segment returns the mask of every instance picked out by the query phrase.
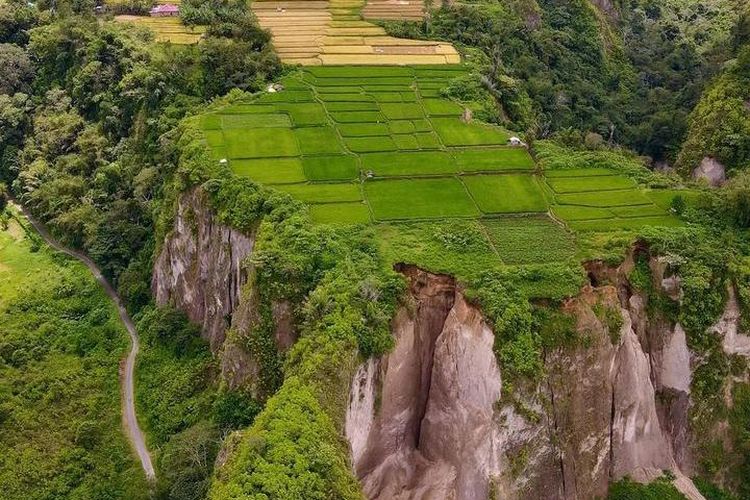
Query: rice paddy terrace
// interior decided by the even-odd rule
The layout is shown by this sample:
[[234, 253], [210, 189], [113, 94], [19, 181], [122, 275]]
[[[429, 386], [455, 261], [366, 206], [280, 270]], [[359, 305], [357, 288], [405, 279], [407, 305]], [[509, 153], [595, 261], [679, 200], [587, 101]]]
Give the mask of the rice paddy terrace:
[[630, 178], [605, 168], [540, 171], [525, 147], [507, 147], [509, 133], [502, 128], [466, 119], [463, 106], [440, 97], [440, 89], [467, 69], [459, 65], [378, 67], [350, 66], [307, 67], [283, 80], [284, 90], [222, 107], [200, 117], [206, 140], [216, 160], [226, 159], [233, 172], [279, 189], [309, 204], [313, 220], [318, 223], [373, 224], [387, 241], [407, 242], [409, 235], [432, 222], [451, 220], [472, 225], [487, 244], [488, 251], [505, 263], [553, 262], [570, 258], [574, 250], [570, 228], [580, 232], [638, 228], [644, 225], [673, 225], [681, 223], [667, 211], [672, 192], [643, 190]]
[[365, 19], [390, 19], [419, 20], [425, 15], [425, 8], [422, 0], [371, 0], [366, 3], [362, 0], [292, 0], [288, 1], [260, 0], [250, 4], [260, 25], [272, 33], [274, 46], [282, 61], [289, 64], [317, 65], [388, 65], [441, 64], [460, 63], [460, 57], [454, 47], [448, 43], [401, 39], [388, 36], [383, 28], [370, 22]]

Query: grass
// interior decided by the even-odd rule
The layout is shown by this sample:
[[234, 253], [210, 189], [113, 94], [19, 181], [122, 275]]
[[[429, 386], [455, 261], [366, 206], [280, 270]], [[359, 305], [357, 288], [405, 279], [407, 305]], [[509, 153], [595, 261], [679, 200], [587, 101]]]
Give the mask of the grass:
[[235, 174], [248, 177], [260, 183], [270, 184], [291, 183], [303, 182], [307, 180], [303, 168], [302, 161], [298, 158], [271, 158], [267, 159], [241, 159], [231, 160], [230, 166]]
[[344, 153], [338, 137], [334, 128], [329, 126], [323, 127], [312, 127], [296, 129], [294, 130], [302, 154], [307, 155]]
[[279, 128], [261, 128], [259, 129], [233, 129], [224, 131], [224, 135], [227, 154], [231, 159], [294, 156], [299, 156], [301, 152], [298, 145], [297, 138], [292, 130]]
[[534, 162], [527, 150], [523, 148], [494, 148], [492, 149], [464, 149], [451, 151], [460, 169], [464, 172], [495, 171], [532, 170], [535, 168]]
[[572, 235], [559, 224], [545, 217], [518, 217], [488, 220], [482, 222], [494, 247], [505, 264], [529, 264], [568, 261], [574, 257], [576, 248]]
[[508, 134], [500, 128], [488, 125], [476, 123], [465, 123], [456, 118], [434, 118], [431, 120], [435, 130], [443, 143], [447, 146], [470, 146], [501, 145], [506, 144], [508, 140]]
[[439, 179], [425, 179], [385, 180], [365, 182], [365, 192], [376, 220], [418, 219], [425, 218], [466, 217], [475, 217], [480, 214], [459, 180], [454, 178], [441, 178]]
[[302, 164], [304, 171], [304, 175], [310, 180], [317, 181], [340, 180], [352, 180], [358, 177], [359, 173], [356, 157], [343, 155], [338, 155], [334, 156], [326, 156], [302, 157]]
[[362, 200], [359, 184], [349, 183], [326, 184], [318, 183], [316, 184], [303, 184], [281, 185], [277, 187], [283, 191], [304, 202], [311, 203], [353, 202]]
[[525, 212], [543, 212], [547, 210], [547, 206], [544, 196], [536, 178], [530, 175], [479, 175], [462, 177], [463, 181], [480, 210], [487, 214]]
[[570, 177], [549, 179], [548, 182], [555, 192], [560, 193], [574, 193], [594, 191], [599, 191], [618, 190], [636, 188], [635, 182], [628, 178], [623, 176], [592, 176], [590, 177]]
[[435, 151], [429, 152], [385, 153], [362, 155], [362, 167], [364, 171], [372, 171], [377, 177], [390, 176], [442, 174], [455, 172], [455, 166], [449, 153]]
[[316, 204], [310, 206], [310, 212], [313, 222], [325, 224], [363, 224], [371, 222], [369, 210], [366, 204], [359, 202], [351, 203], [336, 203]]

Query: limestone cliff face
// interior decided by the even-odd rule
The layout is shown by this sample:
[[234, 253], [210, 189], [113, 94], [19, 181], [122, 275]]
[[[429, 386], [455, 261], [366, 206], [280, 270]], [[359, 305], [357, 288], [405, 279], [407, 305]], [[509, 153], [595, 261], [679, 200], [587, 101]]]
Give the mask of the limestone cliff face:
[[152, 292], [158, 305], [170, 304], [186, 313], [190, 320], [202, 326], [202, 333], [216, 353], [223, 344], [232, 314], [240, 301], [240, 292], [247, 279], [247, 273], [241, 262], [252, 252], [254, 241], [253, 235], [246, 235], [217, 222], [206, 195], [199, 187], [183, 194], [179, 199], [173, 228], [166, 238], [155, 262], [152, 278]]
[[[545, 354], [546, 378], [539, 386], [508, 394], [492, 349], [494, 336], [479, 310], [467, 302], [453, 280], [411, 268], [403, 269], [411, 285], [412, 306], [401, 308], [392, 323], [397, 346], [389, 355], [363, 363], [352, 382], [345, 429], [351, 446], [353, 467], [368, 499], [485, 499], [492, 493], [498, 498], [586, 499], [606, 496], [610, 482], [628, 476], [647, 483], [669, 470], [675, 474], [675, 484], [689, 499], [703, 499], [688, 477], [693, 472], [688, 421], [693, 360], [682, 327], [647, 317], [644, 298], [632, 291], [624, 278], [632, 266], [631, 260], [617, 270], [593, 267], [592, 280], [600, 286], [589, 286], [563, 306], [576, 318], [578, 335], [585, 339], [581, 346], [556, 349]], [[742, 352], [747, 337], [737, 335], [731, 296], [726, 313], [714, 329], [722, 335], [728, 351]], [[668, 294], [679, 298], [679, 279], [664, 276], [665, 266], [655, 258], [651, 260], [654, 281]], [[600, 318], [602, 307], [618, 311], [622, 319], [616, 324]]]

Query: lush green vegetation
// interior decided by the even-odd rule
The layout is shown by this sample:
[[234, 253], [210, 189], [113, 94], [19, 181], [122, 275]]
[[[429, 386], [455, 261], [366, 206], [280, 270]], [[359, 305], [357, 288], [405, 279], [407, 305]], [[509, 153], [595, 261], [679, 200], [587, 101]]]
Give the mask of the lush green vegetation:
[[121, 325], [115, 308], [85, 267], [43, 245], [33, 231], [13, 220], [0, 231], [0, 446], [4, 450], [0, 459], [0, 482], [4, 499], [93, 498], [147, 498], [147, 485], [139, 463], [125, 438], [121, 424], [118, 366], [128, 347], [127, 333]]
[[684, 500], [686, 497], [679, 492], [671, 482], [666, 478], [658, 479], [648, 484], [641, 484], [626, 478], [612, 484], [609, 491], [608, 500]]

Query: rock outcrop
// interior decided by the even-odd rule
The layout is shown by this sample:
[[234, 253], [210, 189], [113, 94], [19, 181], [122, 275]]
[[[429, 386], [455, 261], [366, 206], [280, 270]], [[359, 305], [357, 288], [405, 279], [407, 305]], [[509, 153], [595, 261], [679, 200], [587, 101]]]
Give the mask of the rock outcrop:
[[716, 187], [722, 185], [726, 180], [726, 174], [724, 165], [714, 158], [708, 156], [703, 158], [699, 166], [695, 168], [692, 175], [694, 179], [698, 180], [702, 179], [706, 181], [708, 185]]
[[213, 351], [218, 351], [222, 347], [232, 314], [240, 301], [240, 292], [247, 279], [247, 273], [241, 262], [253, 251], [254, 236], [243, 234], [225, 225], [218, 223], [205, 193], [198, 187], [179, 197], [173, 229], [166, 237], [155, 263], [152, 278], [152, 292], [158, 305], [170, 304], [186, 313], [190, 320], [202, 326], [202, 336], [209, 341]]
[[[702, 498], [687, 476], [692, 472], [688, 446], [688, 412], [691, 375], [691, 359], [682, 327], [648, 319], [643, 299], [620, 280], [632, 265], [632, 261], [597, 278], [610, 283], [587, 287], [565, 305], [564, 309], [575, 317], [582, 345], [556, 349], [545, 355], [547, 378], [537, 387], [507, 393], [493, 350], [494, 334], [478, 309], [466, 301], [460, 289], [449, 277], [432, 275], [409, 267], [402, 269], [409, 279], [414, 305], [400, 309], [392, 323], [397, 346], [386, 356], [363, 363], [353, 380], [345, 429], [351, 446], [354, 469], [369, 499], [485, 499], [492, 493], [498, 498], [584, 499], [606, 496], [610, 482], [626, 476], [646, 483], [672, 470], [676, 486], [690, 499]], [[599, 317], [603, 307], [621, 313], [621, 327]], [[664, 281], [663, 270], [654, 280]]]

